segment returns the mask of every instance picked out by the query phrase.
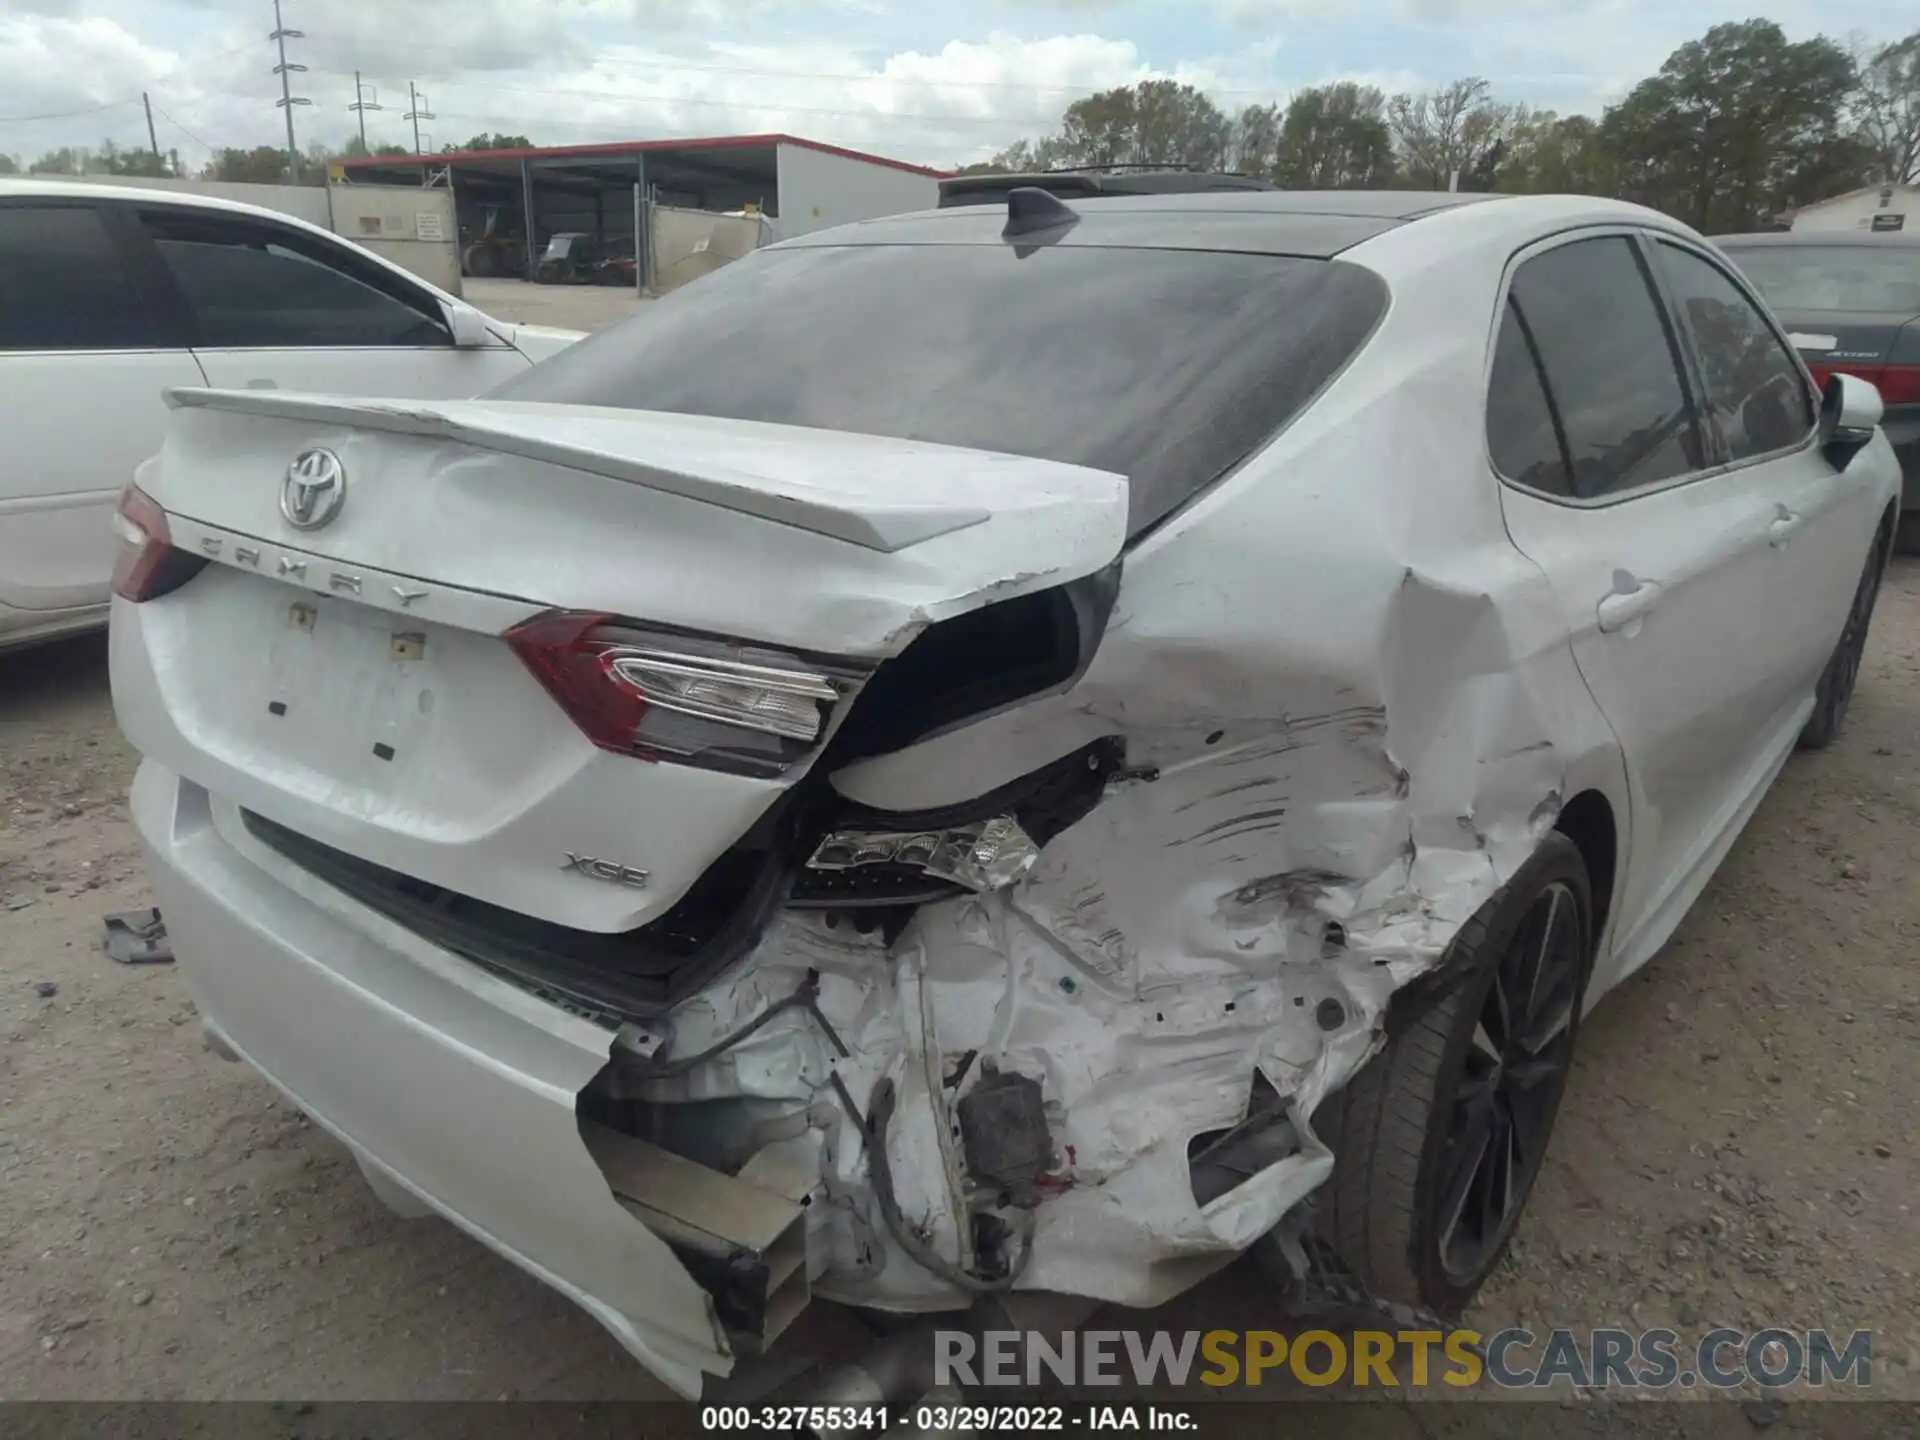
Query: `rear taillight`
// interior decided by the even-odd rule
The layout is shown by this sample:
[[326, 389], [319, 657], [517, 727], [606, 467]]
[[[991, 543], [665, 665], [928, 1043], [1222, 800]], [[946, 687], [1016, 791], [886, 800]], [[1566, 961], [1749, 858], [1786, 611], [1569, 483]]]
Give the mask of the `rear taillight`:
[[172, 545], [166, 512], [137, 486], [130, 485], [122, 492], [113, 521], [119, 546], [112, 582], [113, 594], [135, 603], [156, 599], [180, 587], [200, 571], [207, 562]]
[[859, 672], [843, 667], [824, 667], [776, 652], [709, 639], [656, 632], [600, 614], [552, 611], [512, 629], [505, 638], [521, 660], [592, 742], [604, 749], [647, 759], [670, 759], [743, 773], [775, 775], [812, 751], [821, 741], [843, 696], [850, 693]]
[[1889, 365], [1882, 367], [1881, 376], [1876, 382], [1881, 393], [1883, 402], [1886, 406], [1920, 404], [1920, 365]]
[[1874, 384], [1879, 391], [1885, 406], [1920, 404], [1920, 365], [1847, 364], [1809, 363], [1809, 368], [1817, 385], [1824, 390], [1831, 376], [1837, 373], [1849, 374]]

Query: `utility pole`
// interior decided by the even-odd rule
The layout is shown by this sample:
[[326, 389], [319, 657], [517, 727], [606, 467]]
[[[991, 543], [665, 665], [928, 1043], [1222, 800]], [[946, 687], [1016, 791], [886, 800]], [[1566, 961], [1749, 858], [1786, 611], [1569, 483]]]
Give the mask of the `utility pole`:
[[383, 109], [377, 102], [377, 91], [375, 91], [375, 101], [367, 100], [362, 86], [361, 73], [355, 71], [356, 101], [348, 107], [350, 111], [357, 112], [359, 119], [359, 134], [363, 150], [371, 153], [367, 146], [365, 112], [369, 110], [377, 111]]
[[427, 98], [417, 93], [414, 82], [409, 81], [409, 109], [403, 118], [412, 122], [415, 145], [414, 154], [419, 155], [423, 153], [422, 148], [419, 124], [422, 119], [430, 120], [436, 117], [425, 108]]
[[161, 161], [154, 124], [151, 104], [147, 93], [143, 92], [142, 96], [150, 142], [150, 150], [156, 162]]
[[280, 63], [274, 67], [274, 72], [282, 78], [283, 97], [274, 103], [285, 111], [288, 155], [288, 179], [291, 184], [299, 184], [299, 164], [293, 117], [293, 107], [312, 104], [309, 98], [292, 96], [290, 88], [290, 74], [297, 72], [305, 72], [308, 67], [288, 62], [286, 58], [286, 40], [304, 38], [304, 32], [286, 28], [282, 20], [280, 0], [274, 0], [275, 29], [268, 38], [277, 43]]

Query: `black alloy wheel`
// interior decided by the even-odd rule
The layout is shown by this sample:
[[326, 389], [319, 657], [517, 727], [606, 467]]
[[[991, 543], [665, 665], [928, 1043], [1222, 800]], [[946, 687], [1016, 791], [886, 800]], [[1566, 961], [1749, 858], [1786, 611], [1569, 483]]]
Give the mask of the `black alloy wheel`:
[[1579, 901], [1566, 883], [1548, 885], [1534, 900], [1496, 969], [1453, 1082], [1450, 1131], [1441, 1163], [1442, 1182], [1432, 1188], [1427, 1222], [1446, 1274], [1456, 1285], [1475, 1282], [1510, 1237], [1544, 1154], [1572, 1062], [1574, 1017], [1585, 965]]
[[1315, 1227], [1376, 1300], [1416, 1306], [1443, 1317], [1456, 1316], [1488, 1277], [1511, 1239], [1544, 1158], [1574, 1057], [1596, 932], [1591, 887], [1582, 851], [1565, 835], [1555, 831], [1457, 933], [1433, 989], [1390, 1023], [1387, 1046], [1312, 1114], [1311, 1125], [1336, 1156], [1332, 1174], [1315, 1199]]

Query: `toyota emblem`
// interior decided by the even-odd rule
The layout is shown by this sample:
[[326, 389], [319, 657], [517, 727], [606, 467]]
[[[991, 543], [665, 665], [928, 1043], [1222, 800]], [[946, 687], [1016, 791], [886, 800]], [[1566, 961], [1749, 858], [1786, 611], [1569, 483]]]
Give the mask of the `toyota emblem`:
[[302, 453], [289, 465], [282, 487], [280, 506], [283, 515], [290, 524], [301, 530], [314, 530], [329, 524], [341, 510], [345, 497], [346, 475], [339, 458], [326, 448], [315, 448]]

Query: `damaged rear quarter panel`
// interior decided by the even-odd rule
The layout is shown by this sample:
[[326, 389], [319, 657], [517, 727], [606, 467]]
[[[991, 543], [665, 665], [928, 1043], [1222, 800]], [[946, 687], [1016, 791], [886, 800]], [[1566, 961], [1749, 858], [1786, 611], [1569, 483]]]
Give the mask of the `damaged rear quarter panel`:
[[[894, 954], [922, 974], [939, 1051], [978, 1050], [1002, 1068], [1041, 1076], [1076, 1186], [1042, 1206], [1030, 1285], [1149, 1305], [1192, 1282], [1201, 1257], [1242, 1248], [1324, 1178], [1332, 1162], [1303, 1122], [1374, 1050], [1390, 994], [1438, 962], [1455, 932], [1531, 854], [1568, 796], [1591, 786], [1620, 794], [1619, 757], [1574, 668], [1540, 572], [1508, 542], [1480, 445], [1482, 346], [1403, 347], [1399, 364], [1352, 373], [1267, 451], [1129, 554], [1116, 610], [1091, 668], [1070, 691], [836, 774], [842, 793], [877, 808], [912, 809], [965, 800], [1103, 734], [1125, 737], [1128, 769], [1089, 816], [1053, 840], [1025, 882], [1009, 892], [924, 908]], [[1255, 1068], [1296, 1105], [1305, 1148], [1201, 1211], [1188, 1188], [1187, 1139], [1243, 1117]]]

